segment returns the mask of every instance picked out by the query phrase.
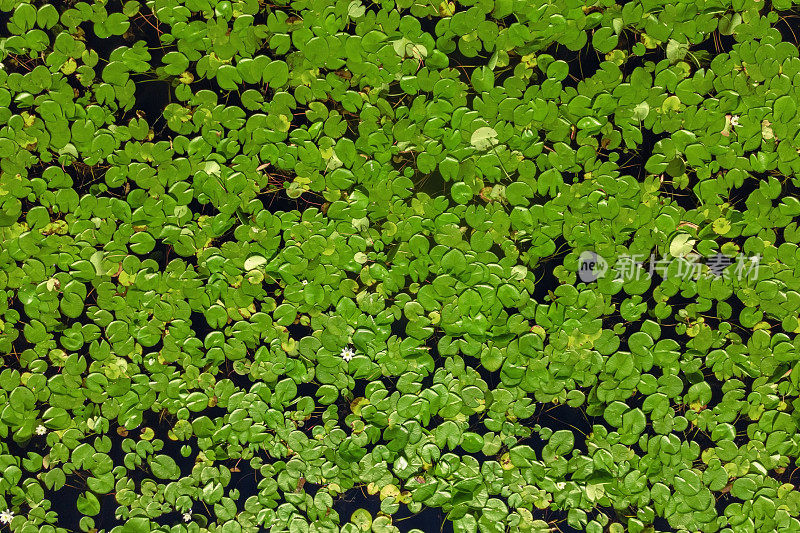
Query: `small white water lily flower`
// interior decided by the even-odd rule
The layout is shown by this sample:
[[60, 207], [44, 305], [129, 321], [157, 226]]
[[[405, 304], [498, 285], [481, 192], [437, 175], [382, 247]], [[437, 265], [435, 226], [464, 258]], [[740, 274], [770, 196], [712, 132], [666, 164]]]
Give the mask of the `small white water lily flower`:
[[35, 431], [37, 435], [44, 435], [48, 432], [47, 431], [46, 427], [40, 424], [36, 427]]
[[342, 349], [341, 354], [341, 355], [344, 360], [344, 361], [349, 362], [355, 356], [355, 352], [352, 348], [348, 347]]
[[730, 123], [732, 127], [736, 127], [740, 126], [739, 119], [740, 118], [739, 115], [733, 115], [730, 119]]
[[183, 513], [182, 517], [184, 521], [185, 522], [189, 522], [192, 520], [192, 516], [190, 512], [186, 512], [184, 513]]
[[6, 511], [0, 512], [0, 523], [6, 524], [10, 524], [13, 518], [14, 517], [13, 512], [8, 509], [4, 510]]

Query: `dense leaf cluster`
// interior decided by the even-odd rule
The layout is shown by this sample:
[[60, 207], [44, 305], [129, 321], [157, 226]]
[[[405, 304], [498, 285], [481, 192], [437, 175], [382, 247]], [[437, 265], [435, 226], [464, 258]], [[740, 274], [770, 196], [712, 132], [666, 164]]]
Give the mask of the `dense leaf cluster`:
[[[409, 531], [402, 518], [429, 508], [440, 508], [456, 532], [631, 531], [800, 531], [800, 495], [794, 485], [800, 446], [800, 249], [800, 114], [800, 57], [792, 29], [796, 8], [789, 0], [705, 0], [697, 2], [536, 0], [266, 0], [0, 1], [0, 512], [13, 531], [216, 532]], [[611, 268], [594, 282], [579, 279], [580, 254], [589, 249], [603, 257]], [[620, 261], [629, 256], [673, 258], [666, 270], [650, 272], [644, 258], [622, 277]], [[342, 502], [365, 492], [376, 508], [347, 511]], [[725, 256], [732, 263], [721, 275], [704, 261]], [[696, 277], [680, 271], [688, 258], [699, 259]], [[759, 258], [743, 277], [736, 257]]]

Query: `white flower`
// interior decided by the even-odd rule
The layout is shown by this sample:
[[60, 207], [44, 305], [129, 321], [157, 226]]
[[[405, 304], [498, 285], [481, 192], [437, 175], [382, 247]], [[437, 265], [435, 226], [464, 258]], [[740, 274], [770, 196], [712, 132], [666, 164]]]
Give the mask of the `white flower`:
[[732, 127], [736, 127], [740, 126], [739, 121], [739, 115], [733, 115], [730, 119], [730, 123]]
[[349, 362], [354, 357], [355, 353], [353, 349], [348, 347], [342, 349], [341, 354], [341, 355], [344, 360], [344, 361]]
[[0, 523], [6, 524], [10, 524], [13, 518], [13, 512], [8, 509], [4, 510], [6, 511], [0, 512]]
[[42, 425], [41, 424], [36, 427], [35, 431], [37, 435], [44, 435], [47, 433], [47, 429]]
[[308, 284], [308, 281], [306, 280], [302, 280], [302, 285], [304, 285], [304, 286]]
[[192, 516], [190, 512], [186, 512], [184, 513], [183, 513], [182, 517], [184, 521], [185, 522], [189, 522], [192, 520]]

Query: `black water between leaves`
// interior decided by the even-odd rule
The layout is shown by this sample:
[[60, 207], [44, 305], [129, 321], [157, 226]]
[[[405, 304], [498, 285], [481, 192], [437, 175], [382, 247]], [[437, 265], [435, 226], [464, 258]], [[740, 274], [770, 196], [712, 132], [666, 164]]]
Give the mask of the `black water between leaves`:
[[[176, 100], [174, 89], [168, 80], [142, 80], [137, 84], [135, 112], [141, 112], [153, 127], [163, 120], [163, 111], [168, 103]], [[563, 405], [552, 407], [542, 406], [535, 417], [536, 422], [554, 430], [566, 429], [588, 435], [594, 424], [603, 424], [602, 417], [591, 417], [580, 411]], [[592, 75], [598, 69], [601, 58], [588, 46], [576, 52], [554, 45], [545, 51], [569, 64], [569, 75], [562, 85], [575, 86], [579, 80]], [[67, 486], [48, 496], [59, 517], [59, 527], [79, 531], [81, 516], [76, 513], [76, 500], [87, 488], [75, 483], [79, 476], [70, 476]], [[441, 509], [427, 509], [412, 515], [401, 505], [401, 512], [394, 516], [395, 523], [403, 532], [416, 527], [427, 533], [453, 531], [453, 526]], [[181, 445], [165, 437], [170, 425], [155, 413], [147, 412], [143, 426], [156, 428], [156, 436], [164, 441], [163, 452], [176, 459], [183, 476], [191, 472], [197, 452], [185, 458], [179, 453]], [[375, 514], [380, 510], [380, 498], [354, 490], [336, 500], [334, 507], [345, 524], [355, 509], [364, 508]], [[256, 475], [247, 462], [240, 462], [226, 490], [238, 490], [242, 501], [257, 493]], [[643, 130], [644, 141], [637, 152], [623, 164], [629, 168], [626, 172], [641, 179], [645, 174], [643, 167], [655, 142], [661, 138]], [[100, 39], [95, 36], [90, 23], [81, 24], [88, 46], [106, 60], [115, 48], [129, 43], [131, 38]], [[283, 192], [260, 197], [267, 209], [274, 211], [303, 210], [315, 203], [304, 198], [292, 200]], [[132, 27], [135, 39], [144, 39], [152, 49], [153, 64], [161, 64], [160, 59], [170, 48], [159, 49], [160, 40], [154, 29], [140, 21]], [[538, 282], [533, 298], [544, 303], [549, 292], [559, 285], [550, 265], [536, 272]], [[101, 512], [94, 520], [96, 529], [109, 529], [120, 522], [110, 513], [116, 506], [113, 495], [100, 496]], [[691, 210], [697, 206], [690, 189], [675, 191], [667, 184], [664, 188], [682, 209]], [[46, 451], [40, 441], [33, 441], [23, 448], [9, 439], [8, 444], [11, 453], [23, 457], [30, 451]], [[116, 464], [122, 464], [124, 457], [121, 447], [122, 439], [113, 429], [108, 435], [112, 442], [111, 456]], [[152, 256], [164, 266], [175, 256], [168, 245], [160, 241]], [[192, 328], [201, 340], [210, 330], [202, 314], [192, 313]], [[732, 198], [744, 200], [757, 186], [757, 180], [747, 180], [741, 187], [731, 191]], [[786, 41], [797, 43], [795, 32], [789, 20], [781, 19], [776, 25]], [[451, 66], [471, 65], [483, 59], [465, 57], [456, 49], [450, 56]], [[66, 167], [81, 191], [91, 182], [78, 168]], [[565, 513], [545, 512], [546, 518], [558, 520], [560, 531], [575, 531], [565, 524]], [[626, 75], [651, 57], [639, 58], [632, 56], [624, 66]], [[407, 320], [403, 317], [392, 325], [392, 335], [404, 336]], [[292, 337], [301, 337], [310, 333], [310, 329], [298, 324], [288, 327]], [[490, 386], [499, 382], [499, 373], [491, 373], [480, 367], [481, 376]], [[159, 517], [158, 522], [164, 525], [173, 525], [181, 519], [176, 512]], [[229, 372], [237, 387], [247, 388], [251, 382], [248, 377]], [[422, 21], [422, 29], [436, 38], [435, 19], [429, 18]], [[189, 206], [193, 211], [214, 214], [211, 205], [201, 205], [195, 200]], [[31, 347], [21, 335], [14, 345], [18, 353]], [[433, 192], [439, 190], [441, 176], [436, 176], [425, 185]], [[169, 139], [170, 132], [163, 127], [156, 129], [156, 141]], [[658, 530], [667, 531], [671, 528], [664, 519], [657, 518], [654, 525]], [[730, 48], [733, 37], [717, 36], [724, 50]], [[215, 84], [207, 80], [198, 80], [197, 87], [215, 90]], [[718, 511], [723, 513], [725, 503], [733, 498], [726, 494], [718, 500]], [[690, 300], [677, 295], [669, 303], [679, 305], [688, 305]], [[227, 94], [227, 105], [239, 105], [238, 94]], [[12, 300], [10, 305], [26, 320], [25, 313], [20, 303]], [[539, 453], [544, 443], [534, 435], [530, 443]], [[671, 329], [663, 327], [662, 338], [679, 338]], [[576, 435], [576, 449], [586, 452], [585, 441]], [[132, 479], [138, 485], [146, 475], [137, 469]], [[0, 26], [4, 27], [10, 13], [0, 12]], [[729, 301], [733, 305], [735, 314], [743, 308], [740, 301]], [[312, 386], [303, 386], [300, 393], [313, 395]], [[719, 387], [715, 387], [712, 405], [720, 399]], [[428, 344], [435, 358], [439, 359], [434, 341]], [[710, 40], [693, 49], [710, 50]], [[562, 238], [558, 243], [559, 257], [563, 257]], [[6, 358], [4, 365], [14, 367], [13, 359]], [[305, 116], [298, 116], [294, 125], [304, 122]], [[187, 263], [196, 264], [196, 258], [183, 258]], [[230, 234], [218, 239], [219, 243], [231, 239]], [[199, 508], [192, 511], [199, 514], [207, 514], [204, 509]], [[215, 408], [210, 414], [222, 414], [221, 408]], [[422, 383], [430, 386], [430, 375]], [[365, 384], [358, 382], [356, 392]], [[391, 386], [391, 380], [384, 380], [387, 387]], [[473, 454], [479, 459], [486, 459], [480, 454]], [[308, 486], [309, 493], [315, 489]]]

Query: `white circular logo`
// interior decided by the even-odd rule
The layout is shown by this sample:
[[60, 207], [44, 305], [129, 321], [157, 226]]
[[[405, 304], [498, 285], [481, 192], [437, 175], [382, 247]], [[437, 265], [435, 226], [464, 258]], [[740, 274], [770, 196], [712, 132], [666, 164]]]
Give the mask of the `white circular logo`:
[[582, 281], [587, 283], [595, 281], [599, 278], [604, 276], [608, 268], [608, 264], [603, 257], [592, 251], [583, 251], [579, 257], [579, 266], [578, 275], [581, 280]]

